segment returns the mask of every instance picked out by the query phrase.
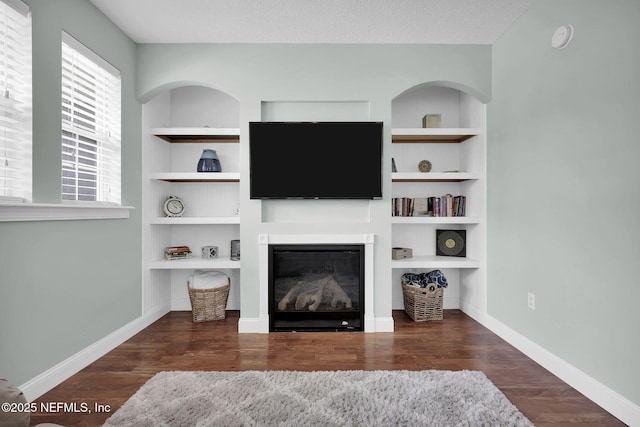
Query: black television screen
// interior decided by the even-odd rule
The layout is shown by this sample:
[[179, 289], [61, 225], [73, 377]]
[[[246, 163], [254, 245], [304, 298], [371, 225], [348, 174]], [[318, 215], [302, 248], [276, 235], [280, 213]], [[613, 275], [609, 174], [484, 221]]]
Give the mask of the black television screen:
[[250, 122], [250, 198], [255, 199], [286, 199], [290, 198], [313, 199], [376, 199], [382, 197], [382, 134], [383, 122]]

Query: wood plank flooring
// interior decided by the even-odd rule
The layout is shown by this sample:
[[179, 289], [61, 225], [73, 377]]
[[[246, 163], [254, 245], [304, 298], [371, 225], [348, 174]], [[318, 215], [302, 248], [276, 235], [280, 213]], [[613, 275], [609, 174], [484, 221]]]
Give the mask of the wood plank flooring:
[[[171, 312], [103, 357], [38, 399], [37, 404], [56, 402], [85, 404], [93, 413], [32, 413], [32, 425], [45, 422], [56, 423], [69, 427], [80, 426], [99, 426], [150, 378], [158, 372], [168, 370], [217, 370], [224, 371], [257, 370], [431, 370], [482, 370], [536, 426], [620, 426], [624, 424], [541, 367], [491, 332], [458, 310], [445, 310], [444, 321], [414, 323], [403, 311], [394, 311], [395, 333], [331, 332], [283, 332], [267, 334], [237, 334], [238, 312], [229, 311], [225, 320], [193, 324], [190, 312]], [[109, 405], [109, 412], [95, 413], [94, 404]]]

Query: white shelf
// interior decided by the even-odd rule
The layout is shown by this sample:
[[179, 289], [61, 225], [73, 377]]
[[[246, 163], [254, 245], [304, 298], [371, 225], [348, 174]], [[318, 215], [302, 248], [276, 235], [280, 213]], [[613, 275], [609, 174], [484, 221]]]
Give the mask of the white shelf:
[[240, 218], [236, 216], [231, 217], [157, 217], [148, 219], [150, 224], [169, 225], [211, 225], [220, 224], [224, 225], [229, 224], [240, 224]]
[[218, 142], [239, 142], [240, 128], [221, 128], [199, 127], [171, 127], [169, 128], [154, 128], [150, 129], [150, 133], [171, 143], [185, 143], [212, 142], [212, 140], [218, 140]]
[[422, 256], [415, 256], [411, 258], [399, 260], [392, 260], [392, 268], [438, 268], [442, 269], [447, 268], [480, 268], [480, 262], [473, 259], [460, 257], [434, 256]]
[[476, 224], [480, 223], [480, 219], [477, 217], [469, 217], [465, 216], [455, 217], [442, 217], [420, 216], [405, 217], [401, 216], [392, 216], [392, 223], [397, 224]]
[[480, 179], [480, 175], [476, 173], [460, 172], [412, 172], [408, 173], [400, 172], [391, 173], [393, 182], [457, 182]]
[[156, 270], [181, 270], [188, 269], [186, 270], [197, 269], [240, 269], [240, 260], [231, 260], [227, 257], [223, 257], [214, 259], [205, 259], [197, 257], [194, 257], [189, 259], [175, 260], [168, 260], [164, 259], [153, 261], [149, 263], [149, 268]]
[[171, 182], [240, 182], [240, 173], [234, 172], [158, 172], [150, 174], [150, 179]]
[[392, 143], [459, 143], [465, 141], [470, 138], [482, 134], [482, 129], [478, 128], [392, 128]]

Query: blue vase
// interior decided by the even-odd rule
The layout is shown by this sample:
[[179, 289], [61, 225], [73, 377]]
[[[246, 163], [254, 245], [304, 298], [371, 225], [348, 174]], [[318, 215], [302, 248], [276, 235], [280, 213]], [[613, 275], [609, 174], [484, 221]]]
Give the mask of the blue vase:
[[204, 149], [200, 159], [197, 166], [197, 172], [221, 172], [222, 170], [220, 161], [218, 156], [215, 150], [209, 149]]

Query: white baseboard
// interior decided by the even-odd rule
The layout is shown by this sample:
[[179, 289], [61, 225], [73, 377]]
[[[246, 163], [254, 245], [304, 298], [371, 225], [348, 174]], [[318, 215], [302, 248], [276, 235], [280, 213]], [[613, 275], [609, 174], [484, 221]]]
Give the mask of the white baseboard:
[[238, 324], [238, 333], [269, 333], [269, 317], [264, 317], [254, 318], [240, 317]]
[[98, 359], [142, 330], [163, 316], [170, 311], [169, 307], [158, 307], [149, 313], [136, 319], [91, 345], [23, 384], [19, 388], [24, 394], [27, 400], [31, 402], [50, 390]]
[[375, 331], [373, 332], [394, 332], [394, 322], [393, 317], [375, 317]]
[[475, 318], [486, 327], [533, 360], [607, 411], [629, 426], [640, 426], [640, 407], [565, 361], [487, 314]]

